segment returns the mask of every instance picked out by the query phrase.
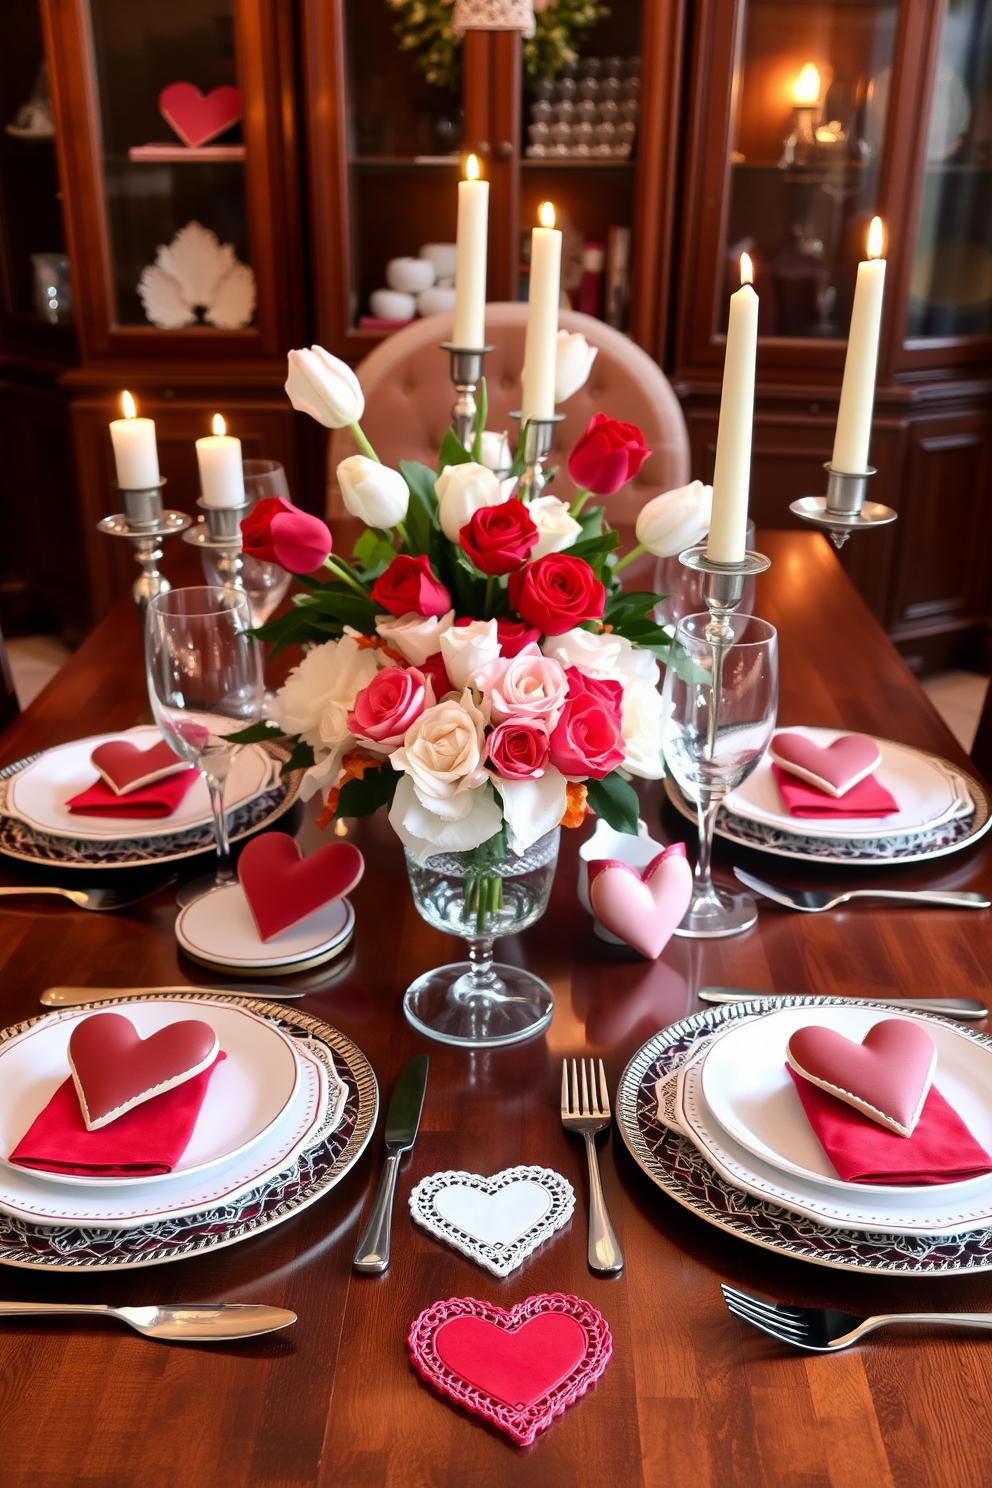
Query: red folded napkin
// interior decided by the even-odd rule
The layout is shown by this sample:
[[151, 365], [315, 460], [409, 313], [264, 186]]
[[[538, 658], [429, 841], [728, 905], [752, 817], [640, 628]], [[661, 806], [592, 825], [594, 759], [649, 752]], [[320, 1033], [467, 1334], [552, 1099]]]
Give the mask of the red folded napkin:
[[781, 795], [790, 814], [798, 818], [881, 818], [897, 813], [900, 808], [891, 793], [871, 775], [853, 785], [842, 797], [835, 797], [783, 770], [779, 765], [772, 763], [772, 770]]
[[92, 1131], [86, 1130], [72, 1076], [62, 1083], [11, 1154], [7, 1161], [28, 1168], [55, 1173], [109, 1178], [170, 1173], [182, 1157], [192, 1135], [214, 1068], [227, 1056], [221, 1051], [211, 1066], [189, 1080], [129, 1110], [106, 1126]]
[[100, 776], [92, 786], [68, 800], [66, 804], [71, 813], [103, 817], [143, 818], [162, 818], [171, 815], [181, 803], [200, 774], [196, 767], [191, 767], [129, 794], [119, 795]]
[[846, 1103], [803, 1078], [787, 1065], [810, 1123], [824, 1151], [839, 1176], [844, 1182], [930, 1186], [959, 1181], [992, 1171], [992, 1157], [981, 1147], [963, 1121], [932, 1084], [913, 1135], [907, 1138], [885, 1128]]

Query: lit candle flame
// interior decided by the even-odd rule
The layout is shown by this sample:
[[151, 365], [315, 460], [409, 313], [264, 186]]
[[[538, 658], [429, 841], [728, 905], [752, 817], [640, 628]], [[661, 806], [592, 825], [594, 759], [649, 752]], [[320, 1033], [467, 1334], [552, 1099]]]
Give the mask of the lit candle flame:
[[793, 86], [793, 101], [796, 106], [811, 106], [816, 104], [819, 98], [820, 86], [820, 75], [816, 65], [807, 62], [803, 67]]
[[538, 215], [541, 226], [552, 229], [555, 225], [555, 209], [553, 205], [550, 201], [545, 201], [540, 205]]
[[226, 433], [226, 424], [222, 415], [218, 413], [213, 416], [212, 425], [212, 431], [215, 436], [224, 436]]
[[867, 254], [869, 259], [877, 259], [882, 256], [884, 243], [883, 238], [883, 226], [880, 216], [874, 216], [871, 222], [868, 234], [867, 245]]
[[137, 410], [135, 401], [129, 391], [124, 390], [121, 396], [121, 405], [124, 417], [129, 420], [135, 418]]
[[741, 284], [753, 284], [753, 267], [750, 255], [746, 252], [742, 252], [740, 259], [740, 268]]
[[478, 160], [475, 154], [469, 154], [466, 161], [465, 168], [465, 173], [466, 179], [474, 181], [479, 179], [480, 172]]

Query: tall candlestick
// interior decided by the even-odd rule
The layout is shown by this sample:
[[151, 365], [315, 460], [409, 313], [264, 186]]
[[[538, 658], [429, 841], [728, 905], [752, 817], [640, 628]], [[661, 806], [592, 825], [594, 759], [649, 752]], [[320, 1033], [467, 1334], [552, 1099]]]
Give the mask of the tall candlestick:
[[712, 563], [738, 563], [744, 558], [750, 472], [759, 300], [751, 284], [752, 268], [750, 256], [741, 254], [741, 289], [731, 296], [713, 483], [712, 514], [706, 556]]
[[225, 421], [219, 413], [213, 417], [213, 434], [195, 440], [201, 487], [202, 499], [204, 506], [219, 508], [240, 506], [246, 502], [243, 477], [241, 441], [226, 434]]
[[479, 167], [475, 155], [469, 155], [466, 164], [466, 179], [458, 183], [457, 251], [454, 320], [451, 343], [456, 349], [477, 350], [485, 345], [485, 307], [486, 297], [489, 182], [479, 179]]
[[861, 474], [867, 471], [886, 263], [882, 257], [883, 235], [881, 219], [876, 216], [872, 220], [868, 236], [868, 259], [859, 263], [831, 464], [834, 469], [845, 473]]
[[543, 202], [539, 212], [541, 225], [532, 231], [528, 314], [522, 382], [522, 420], [552, 418], [555, 406], [554, 394], [560, 289], [561, 232], [554, 227], [555, 213], [551, 202]]
[[124, 390], [121, 400], [124, 417], [110, 422], [110, 431], [114, 453], [118, 486], [124, 490], [144, 490], [158, 486], [161, 482], [158, 459], [154, 420], [136, 417], [136, 403], [129, 391]]

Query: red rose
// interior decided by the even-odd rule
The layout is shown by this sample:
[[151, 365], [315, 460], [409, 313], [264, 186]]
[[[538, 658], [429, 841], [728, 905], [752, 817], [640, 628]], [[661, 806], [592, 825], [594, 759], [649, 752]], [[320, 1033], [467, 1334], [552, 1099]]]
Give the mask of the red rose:
[[443, 654], [439, 651], [429, 656], [419, 669], [422, 673], [425, 679], [430, 681], [434, 695], [435, 701], [439, 700], [446, 694], [454, 689], [447, 674]]
[[520, 568], [527, 560], [539, 538], [539, 533], [523, 502], [514, 498], [495, 506], [482, 507], [475, 511], [469, 522], [460, 529], [459, 542], [475, 566], [487, 575], [502, 576]]
[[511, 718], [498, 725], [488, 737], [488, 757], [490, 763], [500, 776], [513, 779], [532, 779], [542, 776], [549, 757], [550, 745], [547, 727], [541, 719]]
[[563, 634], [585, 621], [602, 617], [605, 607], [605, 589], [584, 560], [559, 554], [548, 554], [509, 576], [508, 589], [511, 604], [525, 622], [547, 635]]
[[602, 496], [611, 495], [638, 472], [650, 452], [638, 427], [597, 413], [575, 445], [567, 462], [568, 471], [577, 486]]
[[390, 748], [397, 746], [412, 723], [422, 714], [427, 703], [427, 689], [423, 673], [415, 667], [388, 666], [378, 671], [366, 688], [357, 695], [353, 709], [348, 714], [348, 728], [359, 738]]
[[616, 715], [618, 722], [621, 716], [623, 689], [621, 682], [611, 679], [590, 677], [583, 673], [576, 667], [572, 666], [565, 669], [565, 675], [569, 685], [569, 698], [589, 694], [602, 700]]
[[525, 646], [540, 641], [540, 632], [535, 628], [529, 627], [523, 622], [497, 618], [497, 634], [500, 646], [500, 653], [503, 658], [510, 659], [518, 655]]
[[625, 758], [619, 715], [610, 702], [590, 690], [569, 695], [550, 738], [550, 761], [567, 779], [580, 781], [589, 778], [601, 779], [623, 763]]
[[412, 613], [438, 618], [452, 608], [450, 593], [434, 576], [426, 554], [415, 557], [399, 553], [372, 586], [371, 599], [397, 617]]
[[281, 497], [261, 498], [241, 524], [244, 553], [259, 560], [278, 564], [292, 573], [309, 574], [321, 566], [332, 551], [332, 535], [323, 521], [299, 509]]

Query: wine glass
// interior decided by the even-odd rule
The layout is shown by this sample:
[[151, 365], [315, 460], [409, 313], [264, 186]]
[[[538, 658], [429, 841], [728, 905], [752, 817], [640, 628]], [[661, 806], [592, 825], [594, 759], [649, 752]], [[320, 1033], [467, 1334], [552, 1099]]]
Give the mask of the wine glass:
[[716, 815], [723, 798], [752, 773], [767, 748], [775, 726], [778, 696], [777, 630], [767, 622], [734, 612], [728, 618], [734, 636], [729, 643], [719, 643], [711, 614], [685, 616], [678, 624], [666, 670], [663, 697], [663, 744], [666, 763], [683, 793], [697, 805], [699, 848], [691, 904], [675, 935], [702, 938], [726, 936], [746, 929], [755, 923], [758, 909], [749, 895], [716, 887], [711, 880], [711, 852]]
[[[257, 626], [264, 624], [282, 601], [291, 583], [291, 575], [280, 565], [243, 554], [242, 559], [242, 583], [250, 601], [253, 623]], [[280, 462], [267, 459], [247, 459], [242, 461], [245, 493], [248, 504], [244, 511], [242, 519], [249, 514], [257, 501], [271, 496], [291, 500], [284, 468]], [[201, 556], [206, 582], [213, 587], [222, 584], [215, 553], [208, 548], [202, 548]]]
[[[663, 596], [653, 610], [656, 622], [672, 631], [683, 616], [699, 612], [704, 607], [703, 588], [704, 574], [681, 563], [678, 553], [657, 559], [653, 587], [654, 593]], [[756, 589], [755, 574], [745, 578], [744, 593], [735, 613], [750, 616], [754, 607]], [[745, 548], [752, 551], [755, 546], [756, 530], [754, 521], [749, 519], [746, 525]]]
[[259, 644], [247, 633], [252, 623], [250, 604], [245, 593], [220, 587], [199, 586], [168, 591], [155, 597], [148, 606], [146, 629], [146, 659], [149, 696], [158, 727], [177, 754], [197, 767], [207, 783], [213, 816], [217, 854], [216, 876], [197, 879], [182, 889], [177, 901], [184, 905], [211, 889], [234, 881], [224, 804], [224, 788], [236, 747], [226, 737], [261, 719], [264, 699], [262, 659]]

